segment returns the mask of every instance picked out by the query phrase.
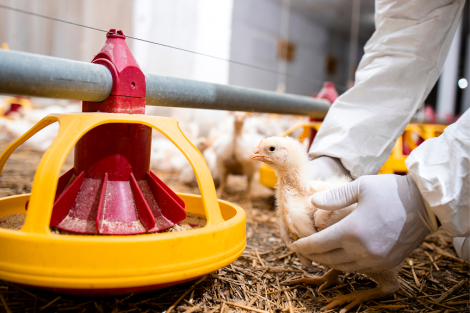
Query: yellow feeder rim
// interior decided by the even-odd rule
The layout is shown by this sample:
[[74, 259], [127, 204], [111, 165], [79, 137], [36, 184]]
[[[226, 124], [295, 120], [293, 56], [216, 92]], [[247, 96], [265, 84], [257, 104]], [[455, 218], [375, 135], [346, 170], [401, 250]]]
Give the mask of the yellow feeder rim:
[[[42, 128], [59, 121], [60, 127], [58, 135], [42, 157], [34, 178], [31, 194], [0, 198], [0, 217], [10, 214], [21, 213], [26, 215], [25, 223], [19, 231], [0, 228], [0, 279], [21, 284], [53, 289], [98, 291], [169, 285], [194, 279], [212, 272], [231, 263], [241, 255], [246, 245], [246, 214], [241, 208], [228, 202], [217, 199], [214, 184], [208, 168], [201, 154], [182, 132], [176, 119], [142, 115], [131, 115], [107, 113], [78, 113], [74, 114], [49, 114], [26, 133], [10, 145], [0, 156], [0, 174], [8, 158], [14, 150]], [[189, 161], [196, 175], [201, 195], [178, 194], [185, 203], [187, 212], [206, 216], [207, 222], [205, 227], [185, 231], [121, 236], [59, 235], [52, 233], [49, 226], [59, 174], [67, 155], [82, 136], [95, 127], [110, 123], [130, 123], [146, 125], [158, 130], [177, 146]], [[24, 204], [29, 201], [27, 212]]]

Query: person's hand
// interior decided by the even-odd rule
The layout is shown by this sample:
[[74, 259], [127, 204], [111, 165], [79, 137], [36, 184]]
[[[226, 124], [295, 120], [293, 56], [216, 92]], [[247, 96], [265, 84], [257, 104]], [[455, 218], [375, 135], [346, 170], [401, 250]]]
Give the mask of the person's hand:
[[[289, 236], [283, 221], [282, 218], [279, 218], [279, 225], [280, 235], [282, 240], [288, 249], [291, 245], [293, 241]], [[312, 262], [307, 258], [300, 253], [296, 253], [300, 261], [303, 266], [308, 267], [312, 265]]]
[[348, 170], [344, 168], [340, 160], [336, 158], [325, 156], [321, 156], [309, 162], [307, 166], [307, 171], [316, 179], [324, 180], [331, 177], [335, 175], [343, 175], [351, 178], [350, 174]]
[[291, 249], [314, 261], [341, 271], [350, 272], [358, 271], [363, 273], [377, 272], [397, 266], [416, 248], [435, 227], [435, 222], [428, 213], [421, 195], [411, 176], [385, 175], [363, 176], [348, 184], [335, 189], [316, 193], [312, 198], [313, 205], [324, 210], [333, 211], [357, 203], [357, 208], [343, 220], [320, 232], [298, 240], [291, 245]]

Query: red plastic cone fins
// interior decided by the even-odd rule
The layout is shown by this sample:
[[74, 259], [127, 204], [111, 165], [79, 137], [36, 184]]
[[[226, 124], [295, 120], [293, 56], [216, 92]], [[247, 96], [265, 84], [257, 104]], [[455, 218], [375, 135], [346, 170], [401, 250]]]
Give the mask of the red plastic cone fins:
[[[313, 93], [313, 97], [318, 99], [322, 99], [326, 100], [330, 102], [330, 105], [334, 103], [334, 102], [338, 97], [339, 96], [335, 88], [335, 86], [333, 82], [325, 81], [327, 82], [324, 82], [323, 86], [319, 93]], [[307, 151], [309, 151], [317, 132], [313, 127], [310, 131], [309, 138], [309, 142]], [[310, 116], [310, 122], [313, 122], [318, 120]]]
[[167, 186], [152, 173], [148, 173], [144, 179], [137, 181], [131, 172], [129, 181], [109, 181], [106, 173], [103, 179], [86, 178], [83, 171], [65, 190], [58, 198], [54, 205], [51, 221], [51, 226], [64, 230], [77, 233], [119, 235], [162, 231], [185, 219], [186, 215], [184, 202]]

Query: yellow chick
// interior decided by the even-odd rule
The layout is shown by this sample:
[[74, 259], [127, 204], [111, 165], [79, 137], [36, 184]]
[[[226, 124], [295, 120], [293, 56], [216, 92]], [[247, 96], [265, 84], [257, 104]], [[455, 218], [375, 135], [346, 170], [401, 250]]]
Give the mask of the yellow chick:
[[[301, 238], [309, 236], [326, 228], [338, 222], [352, 212], [357, 205], [334, 211], [324, 211], [313, 206], [310, 199], [314, 193], [324, 190], [332, 189], [349, 183], [350, 179], [345, 176], [333, 176], [324, 180], [318, 180], [308, 169], [308, 156], [303, 146], [296, 139], [289, 137], [270, 137], [261, 141], [251, 154], [250, 159], [263, 162], [275, 170], [278, 178], [278, 183], [276, 187], [276, 208], [278, 216], [282, 221], [280, 225], [286, 227], [280, 231], [287, 233], [289, 240], [283, 239], [287, 247], [293, 242]], [[350, 303], [339, 312], [343, 313], [365, 301], [384, 297], [397, 292], [399, 288], [398, 275], [400, 267], [393, 269], [365, 275], [378, 283], [377, 288], [359, 291], [337, 298], [324, 308], [328, 310], [346, 303]], [[319, 292], [339, 283], [338, 275], [342, 272], [332, 269], [321, 277], [309, 277], [287, 282], [291, 285], [303, 283], [320, 286]]]

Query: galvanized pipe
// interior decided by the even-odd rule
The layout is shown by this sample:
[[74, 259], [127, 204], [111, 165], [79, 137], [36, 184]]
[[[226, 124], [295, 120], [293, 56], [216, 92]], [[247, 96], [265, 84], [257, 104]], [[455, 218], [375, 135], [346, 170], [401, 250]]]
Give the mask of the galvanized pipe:
[[[106, 67], [99, 65], [21, 52], [0, 50], [0, 93], [9, 94], [99, 102], [105, 100], [111, 91], [112, 83], [112, 76]], [[156, 106], [179, 107], [224, 110], [305, 115], [320, 118], [325, 116], [329, 106], [328, 102], [310, 97], [286, 94], [217, 84], [151, 74], [146, 74], [146, 104]]]
[[106, 67], [90, 63], [76, 61], [21, 52], [4, 50], [0, 50], [0, 93], [7, 94], [66, 99], [100, 102], [106, 99], [110, 93], [112, 85], [112, 77], [109, 71]]
[[147, 88], [146, 105], [174, 107], [196, 108], [238, 111], [270, 113], [289, 114], [306, 115], [320, 118], [325, 116], [329, 106], [329, 102], [322, 100], [318, 100], [310, 97], [279, 93], [253, 89], [210, 83], [145, 73]]

